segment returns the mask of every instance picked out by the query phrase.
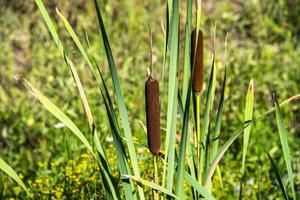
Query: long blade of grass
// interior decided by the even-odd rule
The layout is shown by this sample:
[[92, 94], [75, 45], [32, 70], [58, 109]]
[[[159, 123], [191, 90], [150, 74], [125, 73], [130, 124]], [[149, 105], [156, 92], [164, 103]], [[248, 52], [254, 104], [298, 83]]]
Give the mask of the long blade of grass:
[[[50, 17], [44, 5], [41, 0], [35, 0], [35, 1], [46, 24], [51, 34], [53, 39], [59, 50], [63, 56], [67, 65], [68, 65], [71, 71], [79, 92], [85, 111], [88, 121], [90, 129], [92, 133], [94, 132], [94, 141], [96, 145], [96, 148], [98, 152], [101, 159], [101, 161], [104, 167], [105, 167], [109, 170], [108, 173], [111, 173], [110, 167], [103, 149], [102, 145], [97, 136], [97, 131], [94, 126], [94, 121], [88, 102], [85, 94], [80, 80], [77, 72], [72, 62], [67, 56], [64, 51], [64, 49], [58, 34]], [[74, 31], [70, 30], [70, 25], [68, 30], [73, 33], [71, 34], [75, 42], [79, 47], [80, 51], [84, 50], [77, 37]], [[86, 53], [82, 52], [83, 53], [85, 58], [87, 57], [88, 58]], [[64, 20], [65, 24], [69, 25], [68, 24], [66, 20]], [[92, 71], [94, 72], [92, 68], [92, 66], [90, 66]], [[95, 74], [94, 74], [96, 78], [97, 78]]]
[[26, 86], [28, 86], [31, 91], [31, 92], [40, 102], [44, 107], [58, 119], [75, 134], [75, 135], [86, 147], [95, 158], [97, 158], [96, 157], [92, 149], [92, 147], [89, 143], [85, 137], [75, 124], [74, 124], [72, 120], [65, 115], [59, 108], [46, 97], [35, 87], [29, 82], [28, 81], [24, 79]]
[[192, 0], [188, 0], [187, 3], [187, 12], [185, 29], [185, 33], [184, 60], [184, 66], [183, 85], [182, 95], [183, 97], [183, 105], [185, 105], [185, 103], [187, 96], [188, 87], [190, 78], [191, 68], [191, 60], [190, 56], [191, 46], [191, 41], [192, 23]]
[[161, 192], [167, 195], [176, 199], [180, 199], [177, 196], [168, 190], [161, 186], [152, 182], [148, 181], [138, 177], [130, 175], [123, 175], [123, 178], [127, 179], [131, 179], [135, 181], [140, 184], [145, 185], [143, 186], [149, 187], [153, 189]]
[[185, 163], [184, 163], [186, 155], [186, 150], [188, 133], [189, 113], [190, 107], [191, 87], [191, 81], [190, 81], [188, 89], [188, 93], [184, 110], [183, 124], [181, 138], [180, 143], [179, 154], [177, 171], [176, 184], [176, 195], [181, 198], [183, 197], [183, 183], [184, 179]]
[[[130, 173], [126, 161], [126, 157], [123, 144], [121, 140], [120, 133], [117, 123], [113, 116], [112, 112], [113, 112], [109, 106], [105, 96], [102, 91], [101, 91], [104, 101], [106, 110], [107, 112], [107, 116], [108, 116], [111, 129], [114, 143], [116, 148], [118, 162], [119, 168], [121, 174], [128, 174]], [[134, 190], [131, 185], [129, 180], [122, 179], [123, 187], [124, 185], [125, 198], [128, 199], [135, 199], [137, 198], [133, 196], [134, 192]]]
[[65, 27], [69, 33], [75, 43], [80, 51], [84, 58], [91, 70], [94, 76], [98, 82], [99, 84], [100, 82], [100, 81], [94, 70], [92, 63], [89, 57], [87, 52], [80, 41], [77, 35], [68, 21], [62, 13], [57, 9], [56, 10], [56, 11], [59, 16], [63, 22], [65, 26]]
[[215, 198], [200, 184], [199, 183], [196, 179], [186, 172], [185, 171], [184, 176], [185, 180], [194, 188], [199, 192], [202, 196], [203, 197], [207, 200], [214, 200]]
[[169, 78], [168, 89], [168, 98], [167, 119], [167, 123], [166, 146], [166, 155], [164, 161], [163, 185], [164, 187], [165, 179], [165, 174], [167, 171], [167, 189], [172, 192], [173, 182], [174, 171], [175, 155], [175, 138], [176, 126], [177, 104], [177, 90], [178, 86], [177, 79], [178, 57], [179, 53], [179, 4], [178, 0], [174, 0], [173, 2], [171, 26], [171, 30], [170, 59]]
[[205, 159], [206, 155], [205, 156], [205, 151], [207, 147], [206, 145], [208, 144], [207, 137], [210, 121], [210, 113], [212, 104], [212, 100], [214, 91], [213, 84], [215, 78], [215, 57], [213, 53], [212, 57], [211, 66], [211, 72], [209, 82], [208, 89], [204, 111], [203, 126], [201, 127], [200, 136], [200, 143], [197, 145], [200, 145], [200, 165], [199, 174], [201, 178], [203, 171], [204, 173], [204, 177], [205, 177], [207, 172], [205, 171], [203, 170], [208, 167], [205, 165], [209, 165], [209, 163], [205, 163]]
[[[101, 93], [104, 100], [105, 106], [109, 120], [110, 125], [113, 137], [114, 144], [116, 148], [119, 167], [120, 173], [123, 174], [130, 174], [130, 170], [128, 166], [127, 159], [124, 146], [122, 142], [121, 133], [118, 123], [116, 114], [113, 107], [112, 101], [109, 94], [107, 87], [99, 67], [96, 62], [96, 65], [101, 78], [102, 83], [104, 88], [105, 94], [104, 93], [101, 88]], [[124, 186], [126, 199], [136, 199], [136, 196], [133, 196], [134, 192], [133, 186], [131, 182], [131, 181], [126, 180], [122, 180]]]
[[[300, 94], [296, 94], [280, 103], [279, 102], [279, 106], [282, 106], [287, 105], [291, 102], [295, 100], [296, 100], [300, 99]], [[276, 107], [275, 105], [274, 107], [269, 110], [266, 112], [262, 114], [255, 118], [258, 119], [264, 117], [264, 116], [269, 114], [275, 111]]]
[[276, 165], [273, 159], [269, 153], [267, 153], [269, 160], [271, 164], [273, 170], [276, 176], [276, 178], [279, 184], [280, 188], [282, 192], [283, 198], [287, 200], [289, 200], [289, 198], [287, 194], [286, 190], [281, 177], [277, 166]]
[[208, 185], [209, 184], [214, 173], [220, 161], [228, 149], [231, 145], [238, 137], [242, 132], [243, 134], [244, 129], [248, 127], [253, 122], [246, 122], [243, 128], [240, 129], [233, 135], [231, 137], [219, 150], [218, 153], [214, 159], [210, 167], [210, 169], [207, 174], [207, 175], [204, 180], [205, 180], [204, 183], [206, 189]]
[[[128, 117], [127, 110], [125, 104], [124, 98], [121, 90], [120, 83], [115, 64], [106, 32], [104, 24], [99, 6], [97, 2], [97, 0], [94, 0], [97, 15], [100, 28], [107, 58], [112, 79], [117, 102], [118, 108], [120, 112], [122, 124], [124, 131], [125, 136], [127, 145], [128, 146], [129, 154], [135, 176], [140, 178], [140, 173], [139, 169], [135, 150], [132, 138], [132, 134]], [[143, 190], [142, 188], [138, 186], [138, 190], [140, 198], [142, 199], [146, 198], [144, 196]]]
[[223, 80], [221, 94], [220, 98], [219, 103], [217, 114], [214, 131], [213, 130], [212, 137], [212, 144], [211, 149], [212, 147], [211, 154], [211, 159], [209, 160], [213, 161], [211, 160], [216, 156], [218, 148], [219, 138], [221, 126], [222, 117], [223, 113], [224, 101], [225, 92], [226, 80], [226, 68], [225, 68]]
[[27, 188], [23, 182], [17, 174], [5, 161], [0, 158], [0, 169], [4, 172], [15, 181], [28, 193], [29, 193], [28, 189]]
[[[252, 121], [253, 117], [254, 98], [254, 86], [252, 78], [249, 84], [247, 93], [246, 100], [245, 112], [244, 121]], [[249, 142], [250, 134], [252, 125], [250, 125], [244, 130], [243, 141], [243, 148], [242, 167], [242, 174], [244, 174], [245, 168], [246, 155]]]
[[296, 199], [296, 195], [294, 182], [292, 166], [291, 159], [291, 157], [288, 143], [287, 132], [284, 123], [279, 105], [275, 96], [276, 95], [273, 95], [275, 107], [275, 111], [277, 124], [279, 132], [280, 139], [283, 152], [286, 166], [287, 168], [290, 184], [292, 191], [294, 200]]

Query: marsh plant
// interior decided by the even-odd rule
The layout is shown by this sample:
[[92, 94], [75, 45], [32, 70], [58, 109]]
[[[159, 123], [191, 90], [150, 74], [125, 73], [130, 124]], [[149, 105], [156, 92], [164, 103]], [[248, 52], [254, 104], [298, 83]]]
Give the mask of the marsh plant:
[[[179, 0], [169, 0], [165, 2], [164, 37], [163, 62], [158, 66], [153, 66], [151, 55], [148, 71], [149, 76], [145, 83], [145, 118], [140, 120], [146, 121], [145, 130], [147, 134], [148, 146], [151, 156], [150, 160], [139, 160], [136, 146], [139, 141], [134, 141], [132, 128], [130, 123], [120, 80], [100, 8], [101, 4], [94, 0], [102, 40], [104, 47], [113, 88], [108, 88], [107, 83], [102, 73], [104, 66], [100, 67], [94, 55], [90, 55], [66, 18], [57, 8], [56, 12], [65, 27], [92, 73], [93, 78], [96, 82], [106, 112], [114, 147], [117, 154], [116, 159], [118, 174], [113, 173], [112, 166], [108, 159], [105, 146], [99, 138], [101, 132], [92, 112], [77, 70], [61, 40], [54, 23], [41, 0], [34, 0], [61, 55], [72, 74], [78, 90], [89, 127], [89, 134], [84, 132], [56, 105], [33, 84], [24, 79], [20, 80], [38, 101], [55, 117], [69, 129], [72, 134], [84, 145], [97, 164], [98, 169], [95, 173], [99, 173], [101, 180], [101, 188], [107, 191], [102, 195], [107, 199], [210, 199], [214, 199], [214, 187], [222, 184], [222, 170], [226, 170], [226, 166], [220, 169], [221, 161], [228, 149], [239, 137], [243, 137], [241, 168], [235, 172], [240, 174], [239, 196], [243, 198], [243, 187], [245, 180], [248, 144], [251, 137], [251, 131], [257, 120], [263, 120], [265, 116], [275, 113], [281, 145], [288, 177], [288, 184], [283, 182], [276, 162], [266, 150], [273, 171], [284, 199], [296, 199], [296, 192], [287, 132], [279, 108], [300, 97], [296, 95], [278, 104], [275, 94], [273, 96], [274, 108], [259, 116], [253, 117], [255, 87], [254, 80], [249, 80], [249, 86], [245, 97], [244, 122], [240, 124], [240, 128], [231, 134], [230, 138], [226, 141], [219, 142], [222, 134], [222, 119], [225, 102], [226, 72], [227, 46], [227, 36], [224, 42], [225, 56], [222, 68], [216, 68], [215, 63], [217, 56], [215, 52], [216, 43], [210, 44], [212, 51], [204, 48], [204, 43], [210, 43], [205, 37], [206, 31], [201, 20], [201, 1], [190, 0], [179, 2]], [[20, 185], [26, 192], [29, 198], [34, 196], [34, 192], [20, 178], [16, 173], [5, 161], [0, 159], [0, 168]], [[184, 37], [180, 39], [179, 5], [185, 4], [186, 12], [185, 25], [181, 27], [184, 31]], [[140, 161], [152, 167], [152, 178], [144, 177], [139, 165]], [[204, 66], [204, 55], [211, 57], [209, 66]], [[160, 68], [159, 72], [154, 73], [153, 68]], [[219, 84], [216, 77], [223, 77]], [[204, 83], [205, 77], [209, 78], [207, 84]], [[181, 45], [183, 50], [179, 51]]]

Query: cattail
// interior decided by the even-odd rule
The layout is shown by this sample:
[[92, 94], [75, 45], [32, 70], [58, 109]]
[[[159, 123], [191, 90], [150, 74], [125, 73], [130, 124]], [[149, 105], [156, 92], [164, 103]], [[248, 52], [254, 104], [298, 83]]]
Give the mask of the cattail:
[[152, 154], [156, 155], [159, 153], [160, 149], [160, 113], [159, 92], [159, 81], [155, 80], [151, 75], [146, 82], [145, 85], [146, 108], [146, 113], [147, 131], [148, 145], [149, 149]]
[[193, 84], [193, 88], [194, 92], [199, 93], [202, 91], [203, 85], [203, 34], [201, 30], [199, 30], [198, 35], [198, 40], [197, 42], [196, 39], [196, 30], [195, 28], [192, 32], [191, 45], [191, 65], [195, 64], [194, 65], [194, 71]]

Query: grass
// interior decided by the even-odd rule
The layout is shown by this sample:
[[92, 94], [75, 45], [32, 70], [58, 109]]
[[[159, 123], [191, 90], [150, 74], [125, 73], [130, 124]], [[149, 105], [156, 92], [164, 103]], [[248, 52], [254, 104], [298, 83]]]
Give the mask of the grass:
[[[242, 195], [246, 198], [259, 198], [259, 196], [274, 198], [281, 196], [268, 171], [275, 163], [263, 162], [268, 151], [277, 156], [279, 161], [276, 168], [287, 169], [288, 175], [281, 183], [285, 185], [287, 195], [296, 198], [298, 170], [292, 164], [297, 153], [297, 143], [287, 142], [292, 139], [298, 140], [297, 136], [287, 135], [282, 116], [291, 119], [297, 119], [297, 114], [292, 115], [292, 111], [299, 108], [289, 99], [286, 104], [275, 104], [275, 110], [266, 105], [272, 101], [266, 101], [264, 97], [269, 94], [268, 83], [262, 81], [277, 74], [284, 74], [289, 80], [279, 85], [280, 79], [269, 78], [283, 100], [297, 94], [297, 79], [292, 73], [273, 67], [283, 62], [288, 62], [297, 57], [297, 48], [288, 37], [284, 43], [273, 44], [283, 48], [282, 58], [287, 60], [273, 59], [273, 49], [266, 47], [256, 52], [248, 48], [255, 44], [255, 39], [249, 36], [242, 47], [247, 57], [236, 51], [239, 40], [234, 40], [233, 35], [229, 36], [227, 56], [224, 60], [219, 39], [225, 36], [223, 24], [215, 31], [214, 44], [210, 45], [210, 27], [212, 19], [205, 15], [200, 17], [200, 5], [195, 6], [187, 1], [187, 22], [193, 21], [197, 26], [206, 31], [206, 61], [213, 54], [210, 66], [205, 62], [205, 72], [206, 82], [202, 96], [198, 103], [202, 107], [197, 112], [190, 106], [192, 98], [190, 81], [193, 75], [188, 71], [190, 26], [179, 21], [184, 6], [175, 0], [168, 1], [170, 14], [160, 17], [166, 21], [164, 25], [165, 34], [154, 34], [154, 55], [159, 55], [159, 61], [154, 61], [154, 75], [160, 77], [162, 73], [157, 65], [163, 65], [167, 75], [162, 81], [169, 82], [161, 92], [162, 120], [163, 139], [166, 143], [162, 150], [162, 157], [157, 158], [158, 178], [157, 183], [152, 183], [153, 163], [148, 161], [152, 156], [144, 146], [146, 135], [136, 121], [145, 119], [140, 99], [144, 99], [142, 91], [138, 91], [133, 85], [143, 85], [146, 75], [146, 63], [142, 55], [148, 47], [147, 42], [140, 51], [123, 54], [123, 51], [134, 51], [128, 43], [120, 48], [118, 44], [126, 44], [126, 38], [117, 41], [113, 30], [121, 31], [117, 26], [107, 26], [110, 22], [108, 17], [113, 4], [95, 4], [96, 11], [91, 3], [83, 4], [97, 13], [100, 26], [101, 38], [94, 32], [87, 37], [76, 30], [64, 15], [65, 11], [58, 11], [56, 20], [49, 20], [55, 16], [55, 11], [49, 17], [40, 0], [35, 0], [46, 22], [54, 41], [45, 55], [53, 57], [43, 64], [44, 57], [36, 54], [35, 58], [43, 67], [48, 62], [53, 62], [50, 69], [59, 75], [50, 77], [46, 67], [26, 75], [26, 84], [35, 96], [62, 124], [57, 124], [53, 117], [42, 111], [40, 105], [28, 100], [27, 93], [13, 87], [1, 87], [1, 100], [7, 106], [10, 92], [17, 97], [17, 106], [20, 117], [15, 125], [11, 124], [13, 113], [12, 107], [5, 108], [5, 112], [1, 113], [2, 137], [6, 138], [2, 144], [1, 157], [14, 167], [32, 195], [38, 198], [59, 198], [67, 196], [74, 198], [87, 198], [103, 197], [115, 199], [149, 198], [152, 190], [157, 191], [160, 198], [169, 197], [180, 198], [201, 195], [207, 199], [222, 198], [226, 193], [236, 197], [234, 189], [243, 175], [245, 182]], [[5, 184], [6, 176], [0, 179], [1, 185], [0, 196], [21, 198], [24, 191], [12, 187], [13, 183]], [[255, 82], [255, 108], [252, 115], [254, 90], [249, 90], [247, 98], [243, 96], [247, 84], [252, 76]], [[222, 2], [214, 9], [222, 8], [228, 16], [222, 16], [228, 24], [235, 13]], [[198, 138], [194, 141], [194, 129], [196, 125], [192, 119], [192, 113], [198, 113], [196, 123], [201, 123], [200, 132], [200, 143]], [[138, 9], [134, 9], [129, 1], [124, 1], [124, 7], [131, 16], [138, 15]], [[29, 153], [8, 153], [14, 144], [19, 144]], [[7, 137], [7, 131], [15, 130], [18, 134], [23, 124], [25, 136]], [[279, 136], [272, 134], [276, 131], [275, 118], [265, 114], [269, 110], [276, 113]], [[37, 76], [45, 76], [51, 85], [43, 87], [39, 83]], [[8, 80], [10, 70], [0, 71], [0, 76], [4, 74], [4, 81]], [[265, 66], [265, 69], [246, 70], [255, 65]], [[91, 157], [85, 156], [78, 158], [81, 152], [89, 150]], [[181, 31], [186, 28], [185, 40], [179, 40]], [[191, 6], [198, 15], [196, 22], [191, 14]], [[129, 40], [134, 38], [136, 32], [128, 30]], [[297, 133], [297, 126], [288, 126], [292, 133]], [[259, 131], [260, 141], [255, 141], [253, 135]], [[65, 82], [58, 81], [60, 76], [69, 77]], [[145, 67], [133, 71], [139, 62]], [[244, 148], [238, 137], [244, 134]], [[46, 35], [45, 24], [40, 24], [36, 31], [42, 27]], [[129, 22], [138, 24], [143, 17]], [[193, 150], [198, 147], [202, 150], [200, 155]], [[65, 129], [53, 128], [54, 124], [65, 127]], [[26, 147], [30, 142], [39, 148]], [[35, 169], [34, 175], [29, 177], [30, 169]], [[68, 137], [70, 130], [77, 137]], [[8, 65], [10, 59], [8, 55], [4, 64]], [[70, 34], [72, 41], [64, 40]], [[44, 158], [41, 163], [32, 160]], [[242, 175], [233, 169], [242, 169]], [[235, 67], [246, 63], [245, 68]], [[86, 72], [86, 63], [91, 71]], [[78, 46], [79, 52], [72, 53]], [[213, 45], [214, 52], [208, 52]], [[72, 76], [66, 76], [70, 69]], [[10, 173], [16, 181], [16, 174]], [[104, 48], [97, 46], [100, 41]], [[88, 166], [81, 164], [84, 159]], [[89, 58], [95, 58], [95, 62], [91, 62]], [[274, 60], [276, 64], [270, 64], [270, 60]], [[214, 176], [215, 171], [219, 171], [218, 176]], [[220, 188], [222, 178], [224, 188]], [[201, 158], [200, 165], [195, 163]], [[249, 184], [253, 176], [255, 181]], [[238, 30], [248, 30], [238, 23], [243, 28]], [[55, 160], [60, 161], [52, 166]], [[117, 22], [122, 19], [123, 12]], [[259, 78], [263, 74], [266, 79]], [[219, 81], [223, 76], [223, 84]], [[41, 182], [40, 177], [47, 181]], [[183, 69], [180, 63], [185, 63]], [[100, 111], [99, 107], [103, 108], [104, 112]], [[50, 175], [44, 170], [50, 170]], [[105, 195], [104, 190], [110, 191]], [[112, 145], [109, 141], [112, 136]], [[45, 41], [52, 40], [47, 37]], [[295, 63], [290, 68], [296, 67]], [[17, 157], [17, 161], [11, 162]], [[185, 51], [181, 52], [183, 46]]]

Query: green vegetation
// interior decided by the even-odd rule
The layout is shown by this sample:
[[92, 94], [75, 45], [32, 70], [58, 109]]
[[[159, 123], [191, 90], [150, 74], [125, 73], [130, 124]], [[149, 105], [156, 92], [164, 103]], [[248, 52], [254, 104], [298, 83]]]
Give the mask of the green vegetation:
[[[299, 199], [300, 175], [299, 122], [300, 74], [299, 18], [300, 1], [207, 1], [197, 4], [194, 0], [142, 1], [129, 0], [115, 1], [83, 1], [29, 1], [5, 0], [0, 2], [0, 155], [0, 199], [156, 199], [161, 198], [190, 199], [200, 197], [207, 199]], [[161, 153], [154, 157], [147, 148], [144, 83], [147, 79], [147, 68], [153, 63], [153, 76], [160, 81], [161, 121]], [[204, 35], [204, 83], [202, 92], [198, 94], [192, 90], [191, 37], [192, 28], [201, 29]], [[149, 59], [150, 39], [149, 22], [153, 33], [153, 50]]]

